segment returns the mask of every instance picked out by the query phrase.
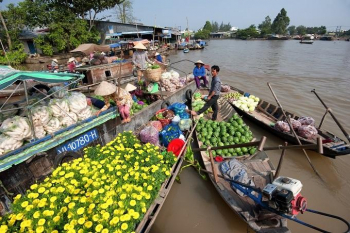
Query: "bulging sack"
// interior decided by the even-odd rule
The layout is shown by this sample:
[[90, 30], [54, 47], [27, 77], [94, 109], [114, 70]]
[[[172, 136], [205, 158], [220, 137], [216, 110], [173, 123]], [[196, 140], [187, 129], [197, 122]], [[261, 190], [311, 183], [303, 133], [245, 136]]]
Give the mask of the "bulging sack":
[[140, 138], [141, 142], [146, 143], [150, 143], [154, 145], [159, 146], [159, 133], [158, 131], [155, 127], [151, 126], [147, 126], [142, 130], [141, 130], [140, 134]]

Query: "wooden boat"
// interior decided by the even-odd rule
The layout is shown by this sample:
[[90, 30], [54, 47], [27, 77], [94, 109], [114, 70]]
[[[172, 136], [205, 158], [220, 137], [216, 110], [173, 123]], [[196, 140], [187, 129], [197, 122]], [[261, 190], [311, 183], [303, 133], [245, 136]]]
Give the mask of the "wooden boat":
[[[276, 214], [263, 209], [250, 198], [246, 196], [241, 196], [230, 187], [230, 182], [218, 176], [218, 182], [215, 181], [214, 175], [209, 175], [210, 180], [219, 194], [233, 211], [252, 228], [255, 232], [290, 232], [287, 226], [287, 220]], [[272, 183], [275, 170], [266, 153], [262, 151], [250, 157], [241, 160], [239, 161], [248, 168], [247, 172], [249, 178], [254, 178], [255, 187], [263, 189], [267, 184]], [[219, 101], [219, 112], [217, 121], [224, 121], [230, 118], [235, 112], [232, 106], [226, 101]], [[213, 168], [207, 151], [200, 151], [198, 156], [199, 156], [204, 165], [204, 169], [209, 173], [213, 173]], [[196, 137], [195, 139], [199, 148], [204, 144], [200, 141], [199, 141], [196, 132]], [[220, 162], [214, 162], [215, 171], [219, 171]]]
[[302, 40], [298, 43], [305, 44], [313, 44], [313, 41], [312, 40], [308, 40], [304, 41]]
[[[230, 103], [235, 109], [237, 113], [245, 117], [281, 138], [283, 140], [290, 142], [294, 144], [298, 144], [297, 140], [291, 132], [280, 132], [274, 128], [274, 124], [278, 121], [285, 121], [285, 118], [282, 113], [281, 109], [277, 106], [273, 104], [266, 101], [260, 99], [259, 103], [253, 112], [246, 112], [242, 110], [237, 107], [231, 102]], [[315, 128], [318, 130], [318, 137], [321, 137], [323, 142], [323, 155], [331, 158], [335, 158], [337, 156], [350, 154], [350, 144], [346, 143], [345, 141], [334, 134], [326, 130], [321, 129], [318, 127]], [[310, 140], [299, 136], [299, 140], [300, 140], [302, 144], [317, 144], [316, 138], [315, 140]], [[296, 120], [300, 117], [288, 111], [285, 111], [287, 116], [289, 115]], [[240, 93], [244, 96], [245, 92], [231, 86], [231, 89]]]
[[[2, 183], [0, 190], [0, 215], [4, 214], [10, 210], [11, 201], [16, 194], [25, 194], [27, 189], [34, 183], [43, 179], [52, 172], [53, 169], [62, 163], [80, 157], [84, 156], [84, 148], [88, 146], [103, 145], [108, 143], [120, 133], [126, 131], [133, 131], [146, 123], [154, 116], [157, 111], [170, 103], [177, 102], [183, 102], [187, 101], [186, 94], [189, 90], [193, 91], [196, 87], [192, 80], [183, 87], [178, 89], [174, 92], [159, 92], [154, 95], [164, 96], [144, 108], [132, 116], [130, 122], [126, 124], [122, 124], [118, 113], [115, 107], [111, 108], [97, 116], [92, 116], [82, 121], [48, 135], [43, 138], [34, 140], [24, 145], [17, 149], [8, 152], [0, 157], [0, 179]], [[59, 77], [63, 80], [55, 80], [62, 82], [76, 76], [67, 74]], [[156, 212], [159, 206], [153, 209], [152, 214]], [[23, 79], [27, 73], [21, 73]], [[170, 188], [167, 185], [166, 189]], [[147, 224], [151, 223], [148, 220]]]

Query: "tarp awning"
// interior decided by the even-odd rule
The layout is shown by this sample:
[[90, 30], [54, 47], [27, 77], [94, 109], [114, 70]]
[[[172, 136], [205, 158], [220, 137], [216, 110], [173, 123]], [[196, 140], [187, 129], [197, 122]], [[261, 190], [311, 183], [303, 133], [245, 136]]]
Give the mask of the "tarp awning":
[[43, 82], [54, 83], [65, 82], [76, 78], [82, 76], [79, 74], [57, 73], [42, 72], [26, 71], [22, 71], [11, 68], [13, 67], [5, 66], [0, 66], [0, 90], [4, 89], [12, 84], [18, 80], [23, 80], [32, 79], [36, 81]]
[[109, 52], [110, 50], [110, 49], [109, 45], [105, 45], [87, 44], [80, 44], [76, 49], [69, 51], [72, 52], [81, 52], [87, 55], [94, 52], [94, 51], [103, 52]]
[[110, 48], [115, 48], [120, 47], [122, 46], [118, 43], [113, 43], [115, 44], [109, 44]]

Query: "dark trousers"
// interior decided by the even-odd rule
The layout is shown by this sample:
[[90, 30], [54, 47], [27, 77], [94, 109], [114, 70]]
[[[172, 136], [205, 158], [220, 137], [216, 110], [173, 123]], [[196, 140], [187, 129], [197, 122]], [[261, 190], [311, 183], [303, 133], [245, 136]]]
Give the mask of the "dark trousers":
[[212, 120], [216, 120], [217, 119], [218, 109], [218, 104], [217, 102], [219, 98], [219, 95], [214, 95], [210, 100], [206, 102], [202, 109], [201, 109], [196, 113], [199, 115], [203, 113], [208, 109], [209, 109], [211, 106], [213, 111]]

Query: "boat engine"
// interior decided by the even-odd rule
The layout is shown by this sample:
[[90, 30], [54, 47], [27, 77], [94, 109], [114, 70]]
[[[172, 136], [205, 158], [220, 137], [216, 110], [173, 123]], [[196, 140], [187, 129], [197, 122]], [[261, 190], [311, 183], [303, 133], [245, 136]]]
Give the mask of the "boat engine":
[[280, 176], [274, 180], [272, 184], [269, 184], [264, 187], [262, 194], [262, 201], [268, 204], [269, 207], [274, 209], [285, 214], [294, 216], [305, 211], [307, 206], [307, 202], [305, 198], [300, 194], [302, 187], [302, 185], [300, 181], [292, 178]]

